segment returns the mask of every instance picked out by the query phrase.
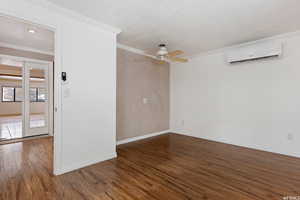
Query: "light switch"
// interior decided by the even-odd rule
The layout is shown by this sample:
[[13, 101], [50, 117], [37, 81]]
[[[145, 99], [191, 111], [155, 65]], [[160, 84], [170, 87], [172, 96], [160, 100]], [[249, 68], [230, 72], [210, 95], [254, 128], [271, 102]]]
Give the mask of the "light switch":
[[64, 93], [63, 91], [64, 94], [65, 99], [66, 98], [70, 97], [70, 89], [68, 88], [64, 88]]

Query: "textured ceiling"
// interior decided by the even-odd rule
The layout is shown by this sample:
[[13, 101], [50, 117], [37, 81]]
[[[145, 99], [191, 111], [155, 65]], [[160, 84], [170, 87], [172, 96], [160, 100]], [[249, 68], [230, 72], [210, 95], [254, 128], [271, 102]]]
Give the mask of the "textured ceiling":
[[[27, 23], [23, 21], [16, 20], [11, 18], [0, 16], [0, 47], [2, 42], [9, 45], [18, 46], [39, 51], [53, 53], [54, 51], [54, 34], [52, 31], [42, 28], [38, 26]], [[37, 32], [33, 34], [28, 32], [29, 29], [33, 29]]]
[[227, 46], [259, 39], [283, 33], [295, 31], [300, 29], [300, 0], [121, 0], [86, 0], [82, 1], [66, 0], [49, 0], [59, 5], [73, 10], [104, 23], [110, 24], [122, 29], [123, 32], [119, 35], [118, 42], [122, 44], [134, 47], [143, 50], [150, 51], [154, 49], [159, 43], [164, 42], [168, 44], [171, 50], [176, 49], [181, 49], [185, 51], [190, 55]]

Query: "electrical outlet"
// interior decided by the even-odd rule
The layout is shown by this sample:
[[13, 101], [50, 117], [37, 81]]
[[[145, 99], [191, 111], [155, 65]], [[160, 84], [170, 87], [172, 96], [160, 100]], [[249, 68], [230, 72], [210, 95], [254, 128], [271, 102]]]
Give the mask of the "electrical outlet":
[[143, 98], [143, 104], [148, 104], [148, 99], [147, 98]]
[[183, 119], [181, 122], [182, 127], [184, 127], [185, 123], [185, 121]]
[[290, 132], [287, 136], [287, 139], [290, 141], [292, 141], [294, 138], [293, 134], [291, 133]]

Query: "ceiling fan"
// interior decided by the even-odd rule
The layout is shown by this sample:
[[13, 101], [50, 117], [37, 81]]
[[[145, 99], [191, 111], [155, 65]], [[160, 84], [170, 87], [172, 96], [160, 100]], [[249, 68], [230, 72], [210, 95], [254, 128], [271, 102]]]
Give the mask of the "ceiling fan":
[[156, 54], [157, 58], [159, 61], [159, 62], [163, 64], [164, 63], [167, 61], [178, 62], [184, 63], [188, 62], [188, 59], [177, 57], [179, 55], [183, 54], [184, 52], [180, 50], [172, 51], [173, 52], [168, 52], [167, 48], [165, 44], [160, 44], [159, 47], [159, 49]]

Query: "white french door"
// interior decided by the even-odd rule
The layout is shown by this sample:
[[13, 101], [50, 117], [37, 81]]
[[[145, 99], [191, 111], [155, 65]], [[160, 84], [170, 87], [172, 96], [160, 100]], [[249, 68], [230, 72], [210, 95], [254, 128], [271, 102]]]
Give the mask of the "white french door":
[[52, 111], [51, 107], [52, 103], [52, 98], [48, 98], [52, 96], [52, 74], [50, 69], [52, 69], [52, 64], [47, 63], [29, 62], [24, 62], [23, 75], [23, 87], [24, 91], [23, 112], [23, 137], [36, 136], [38, 135], [51, 134], [52, 126]]

